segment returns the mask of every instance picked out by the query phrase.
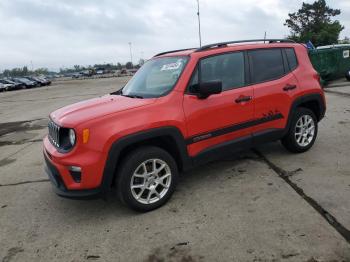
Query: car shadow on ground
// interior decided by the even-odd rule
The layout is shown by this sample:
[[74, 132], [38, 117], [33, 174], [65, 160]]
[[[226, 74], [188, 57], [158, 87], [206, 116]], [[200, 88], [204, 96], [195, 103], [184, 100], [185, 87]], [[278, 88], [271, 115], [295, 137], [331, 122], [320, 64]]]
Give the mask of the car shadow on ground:
[[[264, 162], [251, 150], [238, 152], [229, 157], [213, 162], [199, 166], [189, 171], [180, 174], [179, 182], [172, 198], [162, 207], [150, 213], [156, 212], [176, 212], [181, 206], [183, 202], [185, 203], [191, 200], [193, 192], [197, 190], [199, 192], [198, 188], [207, 188], [208, 191], [215, 190], [210, 186], [218, 182], [218, 180], [222, 180], [234, 178], [243, 179], [245, 175], [257, 175], [255, 174], [249, 174], [249, 166], [250, 161], [255, 161]], [[141, 213], [131, 210], [120, 202], [116, 192], [112, 191], [103, 199], [89, 200], [74, 200], [61, 198], [53, 193], [50, 185], [46, 183], [42, 198], [46, 198], [50, 202], [50, 206], [58, 216], [66, 216], [68, 211], [69, 217], [82, 217], [94, 220], [103, 217], [112, 217], [117, 220], [129, 217], [142, 216], [149, 213]], [[271, 146], [277, 151], [284, 152], [279, 143], [273, 143]]]

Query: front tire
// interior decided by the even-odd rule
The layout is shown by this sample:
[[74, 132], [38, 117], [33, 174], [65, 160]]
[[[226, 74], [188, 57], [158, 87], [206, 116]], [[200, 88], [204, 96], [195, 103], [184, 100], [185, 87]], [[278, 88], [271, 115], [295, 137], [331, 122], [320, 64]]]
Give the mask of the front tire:
[[129, 207], [137, 211], [144, 212], [150, 211], [160, 207], [169, 200], [175, 189], [178, 178], [178, 172], [176, 162], [170, 154], [161, 148], [150, 146], [139, 148], [128, 154], [122, 162], [118, 173], [117, 188], [120, 200]]
[[318, 124], [317, 119], [314, 113], [310, 110], [306, 108], [297, 108], [294, 114], [287, 134], [281, 141], [285, 148], [291, 152], [296, 153], [300, 153], [308, 151], [313, 145], [316, 139], [318, 131]]

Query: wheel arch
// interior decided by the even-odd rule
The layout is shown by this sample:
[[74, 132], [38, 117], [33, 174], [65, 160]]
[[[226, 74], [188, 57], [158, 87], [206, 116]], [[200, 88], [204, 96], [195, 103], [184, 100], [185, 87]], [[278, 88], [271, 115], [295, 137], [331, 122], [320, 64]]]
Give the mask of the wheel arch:
[[102, 188], [104, 191], [108, 191], [112, 185], [116, 177], [116, 173], [118, 165], [126, 154], [138, 147], [149, 145], [157, 146], [165, 150], [174, 157], [175, 160], [180, 171], [188, 169], [192, 163], [188, 154], [185, 140], [180, 130], [175, 127], [170, 126], [168, 127], [154, 128], [154, 129], [143, 131], [123, 137], [113, 142], [109, 150], [103, 174], [102, 183]]
[[313, 94], [310, 94], [299, 97], [293, 102], [291, 107], [290, 110], [286, 130], [285, 128], [285, 133], [287, 133], [290, 127], [291, 121], [292, 121], [293, 113], [296, 109], [300, 107], [304, 107], [309, 109], [314, 112], [316, 116], [318, 121], [319, 121], [324, 117], [326, 109], [325, 103], [323, 98], [321, 94], [317, 93]]

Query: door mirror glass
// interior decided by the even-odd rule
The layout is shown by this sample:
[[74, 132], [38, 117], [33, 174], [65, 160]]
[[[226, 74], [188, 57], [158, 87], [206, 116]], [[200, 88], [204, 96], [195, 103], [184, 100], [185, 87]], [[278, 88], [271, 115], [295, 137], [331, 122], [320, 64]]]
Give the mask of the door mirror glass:
[[198, 98], [203, 99], [205, 99], [214, 94], [218, 94], [222, 92], [222, 82], [220, 81], [208, 81], [210, 82], [205, 82], [200, 84], [197, 88], [198, 92], [197, 94]]

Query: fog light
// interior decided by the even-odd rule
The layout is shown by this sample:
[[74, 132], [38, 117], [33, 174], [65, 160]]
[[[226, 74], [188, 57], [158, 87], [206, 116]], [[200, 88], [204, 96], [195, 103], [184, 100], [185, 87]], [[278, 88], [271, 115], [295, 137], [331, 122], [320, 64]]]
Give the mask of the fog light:
[[81, 167], [75, 166], [70, 166], [69, 169], [70, 171], [77, 172], [81, 172]]
[[75, 166], [70, 166], [69, 168], [70, 174], [75, 182], [78, 183], [82, 182], [81, 181], [81, 167]]

